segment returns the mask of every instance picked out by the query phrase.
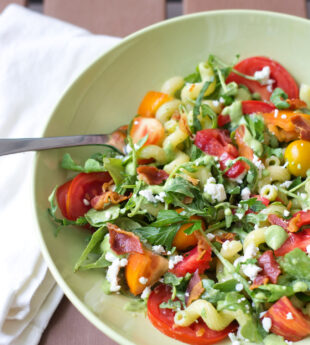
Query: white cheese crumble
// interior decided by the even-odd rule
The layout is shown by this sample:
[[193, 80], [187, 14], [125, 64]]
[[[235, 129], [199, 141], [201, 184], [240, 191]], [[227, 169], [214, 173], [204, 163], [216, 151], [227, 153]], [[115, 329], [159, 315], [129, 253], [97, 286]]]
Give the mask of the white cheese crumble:
[[228, 336], [231, 341], [231, 344], [234, 345], [241, 345], [241, 344], [237, 337], [234, 333], [229, 333]]
[[270, 67], [268, 66], [264, 66], [262, 70], [258, 71], [257, 70], [254, 74], [254, 78], [258, 81], [259, 81], [261, 85], [269, 85], [273, 83], [275, 81], [271, 81], [270, 76]]
[[263, 317], [262, 324], [262, 325], [264, 329], [268, 334], [272, 325], [272, 320], [270, 318], [266, 317], [264, 319]]
[[287, 217], [290, 215], [290, 212], [287, 210], [284, 210], [283, 214], [286, 218]]
[[261, 171], [265, 169], [265, 167], [263, 163], [259, 158], [259, 157], [254, 154], [253, 157], [253, 161], [254, 165], [258, 168], [259, 172], [263, 172]]
[[207, 181], [204, 187], [204, 192], [206, 193], [211, 197], [212, 201], [222, 202], [223, 201], [226, 199], [226, 194], [225, 189], [223, 184], [216, 184], [216, 182], [214, 178], [212, 177], [210, 177]]
[[243, 284], [239, 283], [237, 283], [235, 287], [235, 290], [239, 292], [243, 290]]
[[139, 278], [139, 282], [144, 285], [148, 282], [148, 278], [142, 276], [142, 277]]
[[275, 109], [274, 112], [274, 118], [277, 118], [279, 110], [277, 109]]
[[164, 199], [166, 197], [166, 193], [164, 192], [160, 192], [158, 196], [157, 194], [155, 197], [155, 199], [163, 203], [165, 202]]
[[90, 202], [85, 198], [83, 199], [83, 203], [85, 206], [89, 206], [90, 204]]
[[139, 193], [139, 195], [141, 195], [148, 201], [152, 203], [156, 203], [157, 200], [156, 199], [152, 193], [152, 191], [150, 190], [141, 190]]
[[165, 249], [164, 248], [162, 245], [155, 245], [153, 246], [152, 247], [152, 251], [157, 254], [161, 254], [165, 253]]
[[240, 221], [244, 216], [244, 215], [245, 214], [241, 213], [236, 212], [235, 214]]
[[241, 192], [241, 196], [242, 200], [248, 200], [250, 198], [251, 192], [249, 188], [248, 187], [244, 187], [246, 188], [243, 188]]
[[106, 273], [106, 278], [110, 284], [110, 290], [111, 292], [115, 292], [119, 291], [121, 287], [118, 283], [118, 274], [120, 270], [121, 267], [125, 267], [127, 265], [128, 261], [127, 259], [123, 258], [121, 259], [116, 256], [112, 253], [111, 252], [107, 252], [105, 257], [107, 261], [113, 262], [112, 263], [108, 268], [107, 275]]
[[209, 233], [206, 235], [209, 240], [212, 241], [215, 237], [215, 235], [211, 233]]
[[261, 312], [259, 316], [261, 318], [268, 312], [266, 311], [262, 312]]
[[306, 250], [307, 253], [310, 257], [310, 245], [307, 245]]
[[259, 250], [259, 248], [258, 247], [253, 244], [255, 243], [250, 243], [246, 248], [244, 252], [244, 256], [246, 260], [247, 259], [255, 258]]
[[151, 292], [151, 288], [150, 287], [146, 287], [143, 291], [141, 295], [141, 298], [144, 299], [148, 298]]
[[281, 182], [280, 187], [285, 188], [287, 188], [285, 189], [289, 188], [292, 183], [292, 181], [286, 181], [282, 183]]
[[286, 319], [289, 320], [293, 320], [294, 318], [291, 312], [290, 312], [286, 314]]
[[212, 103], [215, 107], [218, 107], [220, 104], [220, 102], [216, 100], [213, 100]]
[[181, 255], [174, 255], [176, 256], [171, 256], [169, 259], [169, 269], [173, 269], [175, 265], [182, 261], [183, 261], [183, 256]]
[[225, 103], [225, 101], [223, 97], [220, 97], [219, 100], [220, 103]]
[[262, 269], [254, 264], [244, 264], [240, 267], [242, 267], [242, 270], [245, 275], [250, 278], [251, 281], [254, 281], [257, 275]]

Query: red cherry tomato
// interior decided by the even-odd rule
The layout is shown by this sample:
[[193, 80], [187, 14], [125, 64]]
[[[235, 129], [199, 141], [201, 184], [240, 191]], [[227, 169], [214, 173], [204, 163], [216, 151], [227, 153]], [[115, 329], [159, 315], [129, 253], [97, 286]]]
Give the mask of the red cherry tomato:
[[58, 204], [63, 215], [65, 217], [70, 220], [75, 220], [79, 217], [84, 215], [91, 207], [90, 205], [90, 201], [93, 197], [102, 193], [102, 184], [111, 180], [110, 175], [106, 172], [99, 172], [97, 173], [81, 173], [76, 176], [73, 180], [66, 183], [58, 188], [56, 195]]
[[[258, 56], [245, 59], [240, 62], [233, 68], [246, 75], [253, 76], [256, 71], [260, 71], [266, 66], [270, 66], [270, 79], [276, 81], [272, 84], [273, 88], [280, 87], [288, 96], [288, 98], [299, 98], [299, 92], [298, 87], [295, 81], [288, 71], [281, 65], [277, 62], [269, 58], [265, 57]], [[267, 85], [262, 85], [257, 81], [249, 80], [232, 72], [231, 72], [226, 80], [227, 83], [231, 82], [235, 82], [247, 86], [252, 93], [259, 93], [262, 99], [263, 100], [268, 101], [270, 97], [271, 92], [267, 90]]]
[[170, 271], [174, 274], [179, 277], [185, 276], [187, 272], [188, 273], [194, 273], [198, 268], [198, 270], [200, 274], [204, 272], [208, 267], [209, 269], [211, 258], [211, 248], [208, 248], [205, 252], [201, 258], [199, 253], [198, 248], [197, 246], [191, 250], [183, 255], [184, 259], [180, 262], [174, 266], [174, 268]]
[[175, 313], [173, 310], [160, 308], [160, 304], [169, 300], [171, 296], [171, 288], [164, 284], [157, 286], [151, 294], [148, 300], [147, 309], [148, 316], [154, 327], [156, 327], [159, 331], [172, 338], [188, 344], [199, 345], [203, 345], [214, 344], [226, 338], [230, 332], [234, 332], [237, 327], [236, 323], [233, 323], [223, 330], [221, 331], [214, 331], [207, 327], [207, 326], [202, 319], [198, 319], [198, 323], [194, 322], [191, 326], [185, 327], [179, 327], [174, 325], [174, 317]]
[[130, 135], [132, 138], [134, 143], [136, 143], [148, 134], [148, 138], [145, 145], [161, 145], [163, 141], [165, 135], [165, 131], [163, 126], [160, 121], [154, 118], [144, 117], [136, 117], [133, 122], [132, 129], [131, 127]]
[[286, 254], [296, 248], [300, 248], [302, 250], [306, 252], [306, 249], [309, 244], [310, 246], [310, 229], [305, 229], [297, 233], [288, 233], [289, 237], [288, 238], [279, 249], [275, 250], [274, 252], [277, 257], [282, 256]]
[[[225, 130], [221, 129], [206, 129], [197, 132], [195, 139], [195, 145], [204, 152], [210, 155], [215, 156], [219, 158], [220, 165], [222, 170], [226, 170], [226, 162], [234, 159], [238, 157], [238, 151], [236, 147], [232, 145], [229, 137]], [[245, 171], [245, 165], [242, 161], [238, 161], [226, 172], [226, 176], [232, 178], [236, 178]]]
[[[262, 113], [268, 113], [272, 112], [275, 108], [275, 106], [271, 104], [265, 102], [253, 100], [248, 100], [250, 101], [242, 101], [242, 110], [243, 114]], [[224, 115], [220, 114], [218, 117], [218, 126], [222, 127], [223, 126], [231, 121], [231, 120], [229, 115]]]

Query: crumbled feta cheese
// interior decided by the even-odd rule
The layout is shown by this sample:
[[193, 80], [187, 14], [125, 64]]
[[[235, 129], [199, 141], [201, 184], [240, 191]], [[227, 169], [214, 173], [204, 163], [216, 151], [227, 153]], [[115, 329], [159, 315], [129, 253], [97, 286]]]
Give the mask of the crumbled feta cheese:
[[157, 194], [155, 197], [155, 199], [163, 203], [165, 202], [164, 198], [166, 197], [166, 193], [164, 192], [160, 192], [158, 196]]
[[280, 183], [280, 187], [285, 188], [287, 188], [285, 189], [289, 188], [292, 183], [292, 181], [287, 181], [283, 182], [281, 185]]
[[286, 119], [287, 117], [287, 115], [286, 114], [282, 114], [281, 117], [282, 119]]
[[163, 254], [165, 251], [164, 247], [161, 245], [154, 245], [156, 246], [152, 246], [152, 251], [157, 254]]
[[307, 194], [305, 193], [300, 193], [300, 195], [301, 199], [305, 200], [307, 198]]
[[110, 252], [107, 252], [106, 257], [105, 255], [106, 260], [112, 262], [112, 263], [108, 268], [106, 276], [106, 278], [110, 284], [110, 290], [111, 292], [115, 292], [119, 291], [121, 287], [118, 283], [118, 274], [121, 267], [125, 267], [127, 265], [128, 261], [127, 259], [120, 259]]
[[286, 319], [289, 320], [293, 320], [294, 318], [291, 312], [290, 312], [286, 314]]
[[257, 167], [260, 172], [265, 169], [265, 167], [262, 161], [254, 154], [253, 157], [253, 162], [256, 167]]
[[219, 101], [215, 100], [213, 100], [212, 103], [215, 107], [218, 107], [220, 103]]
[[182, 259], [184, 259], [182, 255], [174, 255], [176, 256], [171, 256], [169, 259], [169, 269], [173, 269], [175, 265], [182, 261], [184, 260]]
[[290, 212], [287, 210], [284, 210], [283, 214], [286, 218], [287, 217], [290, 215]]
[[310, 254], [310, 245], [307, 245], [306, 247], [306, 251], [309, 256]]
[[141, 295], [141, 298], [144, 299], [148, 298], [151, 292], [151, 288], [147, 286], [143, 291]]
[[85, 198], [83, 199], [83, 203], [85, 206], [89, 206], [90, 204], [90, 202]]
[[129, 154], [132, 150], [131, 146], [128, 144], [126, 145], [124, 150], [126, 154]]
[[266, 85], [271, 83], [269, 82], [270, 76], [270, 67], [268, 66], [264, 66], [262, 70], [256, 71], [254, 74], [254, 78], [258, 81], [259, 81], [261, 85]]
[[248, 187], [244, 187], [246, 188], [243, 188], [241, 192], [241, 196], [242, 200], [248, 200], [250, 198], [251, 192], [249, 188]]
[[264, 319], [263, 317], [262, 324], [262, 325], [264, 329], [268, 334], [272, 325], [272, 320], [270, 318], [266, 317]]
[[243, 290], [243, 284], [239, 283], [237, 283], [235, 287], [235, 290], [239, 292]]
[[231, 341], [231, 344], [234, 345], [241, 345], [241, 344], [237, 337], [234, 333], [229, 333], [228, 336]]
[[231, 241], [227, 240], [222, 244], [222, 248], [225, 250], [226, 250], [230, 249], [228, 248], [231, 247]]
[[248, 259], [255, 258], [259, 250], [260, 249], [253, 244], [255, 243], [250, 243], [246, 248], [244, 252], [244, 256], [246, 260]]
[[279, 110], [278, 112], [278, 109], [275, 109], [274, 112], [274, 117], [277, 118], [278, 114]]
[[219, 100], [220, 103], [225, 103], [225, 101], [223, 97], [220, 97]]
[[230, 180], [239, 183], [237, 184], [241, 184], [243, 181], [243, 180], [247, 173], [246, 169], [245, 171], [244, 171], [235, 178], [230, 178]]
[[240, 221], [244, 216], [244, 215], [245, 214], [241, 213], [236, 212], [235, 214]]
[[212, 201], [216, 201], [220, 202], [225, 200], [226, 198], [226, 194], [225, 189], [223, 184], [218, 184], [214, 183], [216, 182], [214, 178], [212, 177], [208, 179], [207, 182], [204, 187], [204, 192], [208, 194], [211, 197]]
[[261, 318], [268, 312], [266, 311], [262, 312], [261, 312], [259, 316]]
[[152, 191], [150, 190], [141, 190], [139, 193], [139, 195], [141, 195], [148, 201], [152, 203], [156, 203], [157, 200], [156, 199], [152, 193]]
[[273, 87], [272, 84], [269, 84], [269, 86], [268, 84], [266, 88], [268, 92], [272, 92], [273, 91]]
[[244, 264], [240, 267], [242, 267], [242, 270], [245, 275], [250, 278], [251, 281], [254, 281], [257, 275], [262, 269], [254, 264]]
[[140, 277], [139, 280], [140, 283], [144, 285], [148, 282], [148, 278], [144, 277]]
[[209, 233], [206, 235], [209, 240], [212, 241], [215, 237], [215, 235], [211, 233]]

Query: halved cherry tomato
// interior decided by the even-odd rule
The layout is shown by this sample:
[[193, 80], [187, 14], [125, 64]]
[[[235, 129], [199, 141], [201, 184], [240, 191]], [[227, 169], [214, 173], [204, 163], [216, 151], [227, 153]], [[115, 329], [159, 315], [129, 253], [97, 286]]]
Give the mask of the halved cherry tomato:
[[[233, 160], [239, 156], [238, 151], [236, 147], [232, 145], [231, 141], [226, 131], [222, 129], [204, 129], [196, 133], [195, 141], [195, 145], [204, 152], [210, 155], [215, 156], [219, 158], [220, 165], [222, 170], [226, 170], [226, 162]], [[236, 178], [245, 171], [245, 165], [242, 161], [238, 161], [226, 172], [226, 176], [232, 178]]]
[[172, 273], [179, 277], [185, 276], [187, 272], [188, 273], [194, 273], [197, 269], [200, 274], [204, 272], [208, 268], [210, 267], [211, 255], [212, 254], [211, 247], [206, 248], [204, 252], [201, 253], [198, 249], [198, 246], [197, 246], [191, 250], [183, 255], [183, 260], [174, 266], [171, 270]]
[[[240, 72], [246, 75], [253, 76], [256, 71], [261, 71], [265, 66], [269, 66], [270, 70], [270, 79], [275, 81], [272, 85], [273, 88], [280, 87], [288, 96], [288, 98], [299, 98], [299, 92], [298, 87], [295, 81], [288, 71], [281, 65], [277, 62], [269, 58], [265, 57], [257, 56], [259, 57], [251, 57], [243, 60], [233, 67]], [[267, 90], [267, 85], [262, 85], [257, 81], [249, 80], [232, 72], [231, 72], [226, 80], [227, 83], [231, 82], [235, 82], [247, 86], [252, 93], [259, 93], [262, 99], [263, 100], [268, 101], [270, 97], [271, 92]]]
[[288, 233], [289, 237], [288, 238], [279, 249], [275, 250], [274, 252], [277, 257], [282, 256], [286, 254], [296, 248], [300, 248], [302, 250], [306, 252], [306, 249], [309, 244], [310, 246], [310, 229], [306, 229], [296, 233]]
[[[242, 111], [244, 115], [256, 113], [266, 113], [272, 112], [275, 108], [274, 104], [270, 104], [265, 102], [253, 100], [250, 100], [246, 101], [242, 101]], [[220, 114], [218, 117], [218, 125], [221, 127], [230, 122], [231, 120], [229, 115], [224, 115]]]
[[63, 216], [70, 220], [75, 220], [79, 217], [84, 215], [91, 207], [90, 202], [93, 197], [102, 193], [102, 184], [111, 180], [110, 175], [106, 172], [99, 172], [97, 173], [81, 173], [76, 176], [73, 180], [66, 183], [58, 188], [56, 193], [57, 201]]
[[310, 225], [310, 212], [309, 210], [307, 211], [300, 211], [296, 212], [290, 220], [289, 223], [287, 230], [291, 232], [296, 232], [300, 230], [303, 226]]
[[310, 158], [309, 154], [310, 150], [310, 142], [305, 140], [295, 140], [288, 145], [285, 150], [284, 158], [288, 163], [288, 169], [293, 176], [298, 176], [305, 177], [308, 169], [310, 169]]
[[154, 118], [141, 117], [139, 116], [134, 119], [132, 127], [130, 132], [130, 136], [132, 137], [134, 143], [136, 143], [148, 134], [148, 138], [145, 145], [161, 145], [163, 141], [165, 135], [165, 131], [163, 126], [160, 121]]
[[57, 188], [56, 195], [57, 202], [63, 216], [67, 218], [68, 218], [66, 205], [67, 199], [67, 194], [70, 186], [72, 182], [72, 180], [69, 181]]
[[[125, 274], [127, 283], [132, 294], [137, 295], [143, 292], [146, 286], [150, 286], [156, 282], [168, 269], [168, 260], [161, 256], [153, 253], [151, 251], [145, 250], [143, 254], [135, 253], [131, 253], [128, 258], [128, 263], [125, 269]], [[142, 284], [139, 280], [143, 277], [147, 279], [147, 284]]]
[[[272, 306], [267, 312], [264, 316], [270, 318], [272, 322], [270, 331], [278, 335], [283, 336], [287, 340], [292, 341], [296, 341], [300, 340], [304, 338], [310, 334], [310, 320], [305, 317], [302, 312], [295, 308], [292, 304], [290, 300], [285, 296], [272, 305]], [[288, 317], [289, 314], [292, 317]]]
[[138, 109], [137, 114], [144, 117], [155, 117], [156, 112], [161, 105], [173, 99], [172, 98], [172, 97], [167, 94], [161, 92], [153, 91], [149, 91], [144, 97]]
[[197, 323], [195, 321], [191, 326], [183, 327], [179, 327], [174, 324], [174, 318], [175, 312], [170, 309], [160, 308], [161, 303], [166, 302], [171, 298], [171, 290], [169, 286], [163, 284], [156, 287], [149, 297], [147, 305], [147, 311], [148, 317], [153, 325], [155, 327], [161, 332], [170, 337], [185, 343], [195, 345], [203, 345], [214, 344], [226, 338], [229, 333], [235, 331], [237, 327], [237, 323], [231, 323], [228, 327], [221, 331], [214, 331], [207, 327], [203, 320], [200, 318]]

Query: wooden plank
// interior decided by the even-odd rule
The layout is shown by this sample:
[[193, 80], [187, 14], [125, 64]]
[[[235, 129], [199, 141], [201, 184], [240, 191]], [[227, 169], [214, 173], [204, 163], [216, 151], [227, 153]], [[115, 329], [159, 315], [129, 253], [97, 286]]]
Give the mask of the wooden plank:
[[12, 3], [18, 4], [22, 6], [27, 6], [27, 2], [29, 1], [25, 0], [0, 0], [0, 12], [2, 12], [4, 8], [8, 5]]
[[252, 9], [265, 10], [277, 12], [290, 14], [306, 18], [307, 16], [306, 0], [258, 0], [215, 0], [217, 1], [209, 0], [183, 0], [183, 10], [184, 14], [210, 10], [231, 9]]
[[106, 336], [85, 319], [65, 296], [56, 310], [45, 331], [40, 341], [39, 345], [56, 345], [54, 344], [63, 345], [118, 345], [115, 342]]
[[49, 15], [85, 28], [94, 33], [111, 35], [123, 37], [142, 28], [165, 19], [165, 13], [166, 7], [165, 0], [86, 0], [44, 0], [44, 13]]

